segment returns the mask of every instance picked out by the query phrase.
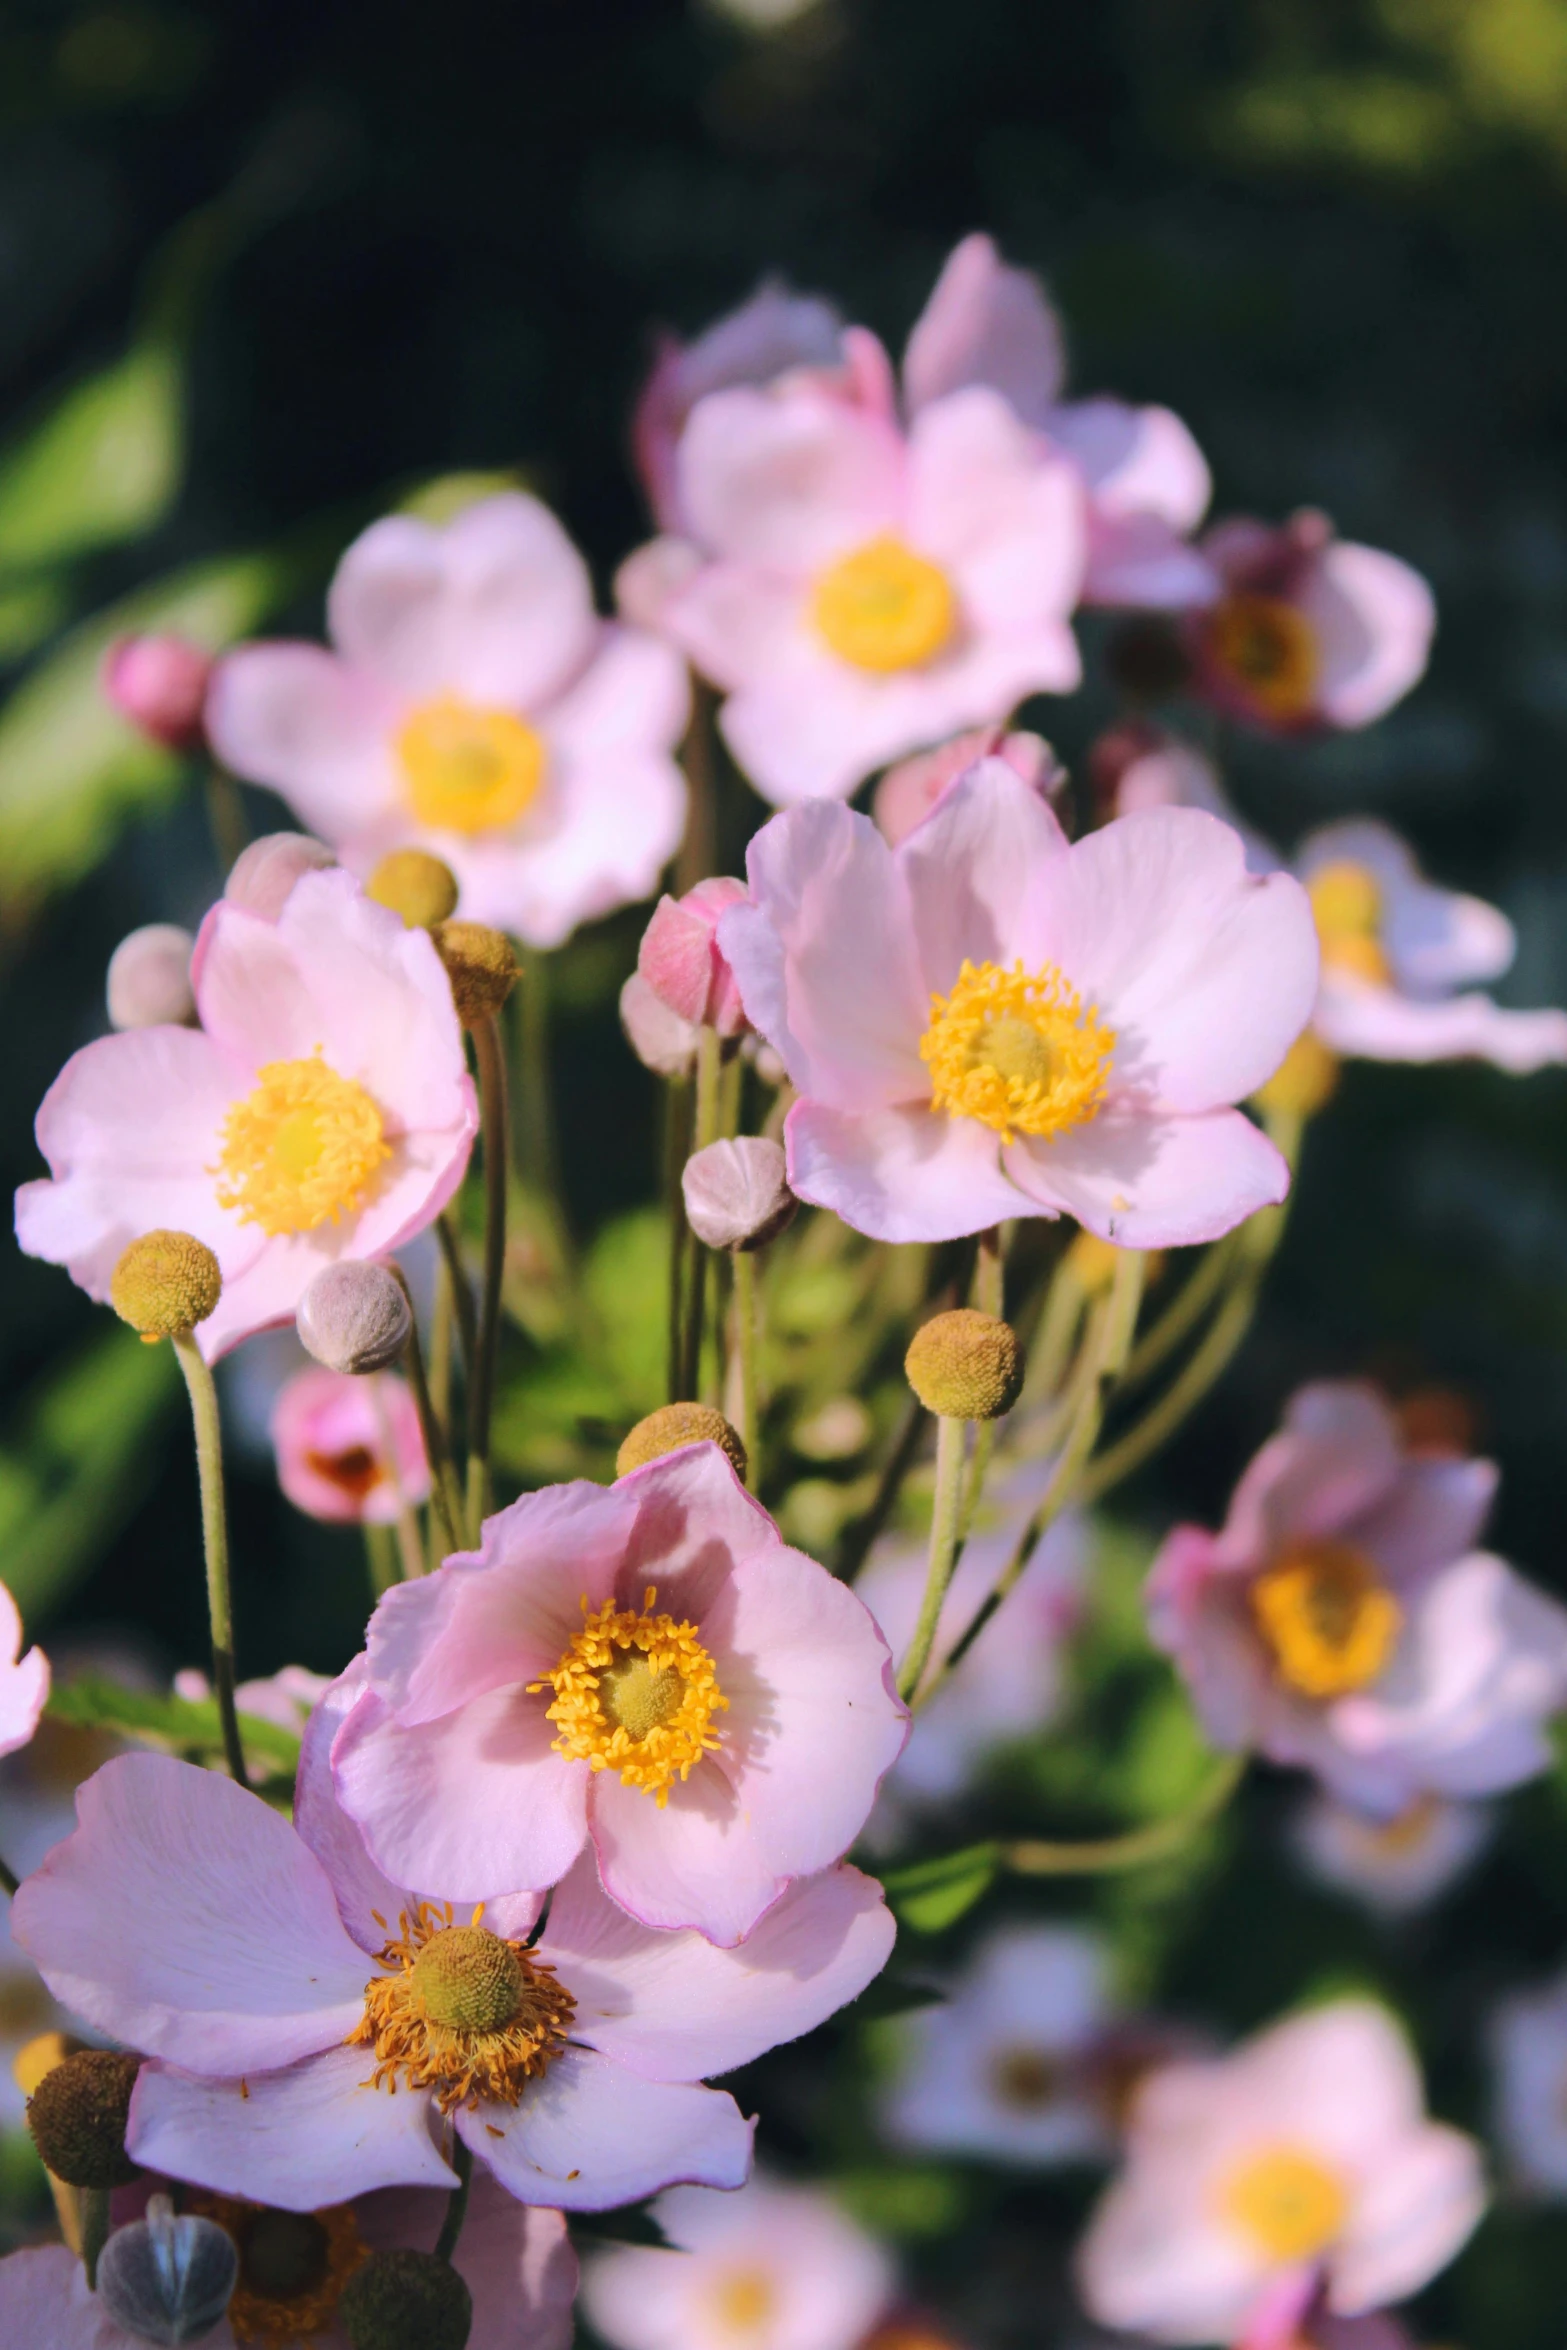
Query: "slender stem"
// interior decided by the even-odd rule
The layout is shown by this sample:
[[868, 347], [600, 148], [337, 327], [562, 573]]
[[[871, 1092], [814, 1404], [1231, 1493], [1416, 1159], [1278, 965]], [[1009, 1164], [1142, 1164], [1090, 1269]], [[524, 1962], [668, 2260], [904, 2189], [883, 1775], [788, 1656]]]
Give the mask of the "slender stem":
[[469, 1405], [467, 1514], [469, 1541], [476, 1544], [490, 1501], [490, 1432], [500, 1326], [502, 1284], [505, 1260], [507, 1188], [507, 1125], [505, 1064], [497, 1022], [493, 1016], [479, 1021], [472, 1031], [478, 1068], [483, 1142], [485, 1205], [484, 1255], [480, 1318]]
[[960, 1511], [957, 1537], [959, 1549], [966, 1542], [973, 1526], [996, 1444], [997, 1422], [991, 1418], [976, 1425], [974, 1442], [970, 1452]]
[[[700, 1381], [709, 1252], [693, 1233], [690, 1237], [690, 1283], [681, 1372], [681, 1395], [671, 1400], [696, 1400]], [[703, 1026], [698, 1042], [693, 1151], [698, 1151], [717, 1139], [720, 1107], [721, 1041], [715, 1029]]]
[[757, 1257], [754, 1252], [737, 1251], [733, 1258], [735, 1344], [739, 1370], [740, 1418], [739, 1431], [748, 1461], [747, 1484], [750, 1490], [758, 1491], [760, 1480], [759, 1454], [760, 1444], [759, 1389], [760, 1324]]
[[911, 1703], [928, 1662], [957, 1555], [959, 1522], [963, 1485], [964, 1448], [969, 1422], [938, 1416], [935, 1486], [926, 1581], [915, 1631], [897, 1675], [899, 1695]]
[[189, 1392], [192, 1410], [199, 1480], [213, 1664], [213, 1685], [221, 1722], [226, 1762], [232, 1778], [243, 1788], [249, 1785], [238, 1725], [235, 1697], [235, 1663], [228, 1538], [223, 1475], [221, 1423], [215, 1382], [192, 1334], [186, 1331], [172, 1341]]
[[1231, 1292], [1203, 1340], [1177, 1378], [1140, 1419], [1088, 1466], [1078, 1496], [1086, 1507], [1099, 1500], [1162, 1447], [1204, 1399], [1231, 1362], [1250, 1328], [1261, 1289], [1261, 1268], [1245, 1277]]
[[410, 1328], [403, 1359], [420, 1425], [432, 1482], [432, 1502], [448, 1554], [463, 1547], [463, 1517], [461, 1495], [442, 1423], [435, 1410], [407, 1280], [400, 1267], [394, 1263], [390, 1268], [410, 1301]]
[[1004, 1313], [1005, 1234], [1001, 1225], [980, 1232], [971, 1290], [971, 1304], [977, 1309], [999, 1319]]
[[1121, 1386], [1128, 1390], [1143, 1383], [1180, 1345], [1224, 1289], [1237, 1252], [1234, 1234], [1213, 1244], [1133, 1350]]
[[220, 872], [226, 876], [249, 843], [249, 830], [237, 780], [224, 768], [214, 763], [207, 768], [205, 790], [209, 828]]
[[532, 949], [522, 960], [517, 987], [516, 1055], [517, 1093], [514, 1141], [519, 1171], [527, 1186], [555, 1207], [560, 1197], [549, 1063], [549, 959], [546, 953]]
[[369, 1376], [372, 1406], [397, 1505], [396, 1542], [403, 1580], [420, 1579], [426, 1571], [424, 1548], [417, 1517], [408, 1499], [403, 1479], [394, 1426], [388, 1406], [382, 1373]]
[[1059, 1261], [1052, 1276], [1039, 1329], [1029, 1351], [1023, 1403], [1055, 1396], [1061, 1389], [1089, 1300], [1068, 1252]]
[[472, 2152], [462, 2138], [455, 2136], [452, 2155], [452, 2166], [457, 2172], [459, 2184], [450, 2194], [441, 2229], [434, 2249], [435, 2257], [450, 2262], [456, 2250], [466, 2215], [471, 2184], [473, 2161]]
[[717, 853], [717, 819], [712, 726], [714, 695], [702, 681], [694, 681], [690, 722], [680, 755], [690, 792], [687, 820], [673, 883], [678, 896], [714, 872]]
[[111, 2190], [107, 2188], [88, 2188], [77, 2190], [82, 2257], [89, 2291], [96, 2291], [98, 2260], [111, 2233]]
[[449, 1430], [451, 1417], [453, 1346], [455, 1327], [455, 1297], [449, 1264], [443, 1254], [438, 1258], [431, 1324], [431, 1344], [428, 1371], [428, 1387], [432, 1413], [440, 1429]]
[[870, 1508], [847, 1529], [841, 1545], [835, 1572], [843, 1580], [852, 1582], [892, 1513], [903, 1484], [917, 1454], [925, 1420], [924, 1410], [916, 1398], [911, 1395]]
[[362, 1526], [367, 1568], [373, 1598], [376, 1602], [399, 1579], [397, 1553], [390, 1529], [383, 1524], [365, 1521]]
[[446, 1211], [437, 1220], [436, 1229], [441, 1252], [450, 1277], [465, 1379], [471, 1398], [477, 1343], [477, 1338], [473, 1292], [463, 1261], [460, 1239], [450, 1212]]
[[1017, 1874], [1043, 1876], [1111, 1873], [1143, 1866], [1174, 1854], [1227, 1805], [1240, 1785], [1247, 1763], [1245, 1754], [1222, 1757], [1205, 1787], [1179, 1812], [1141, 1828], [1114, 1837], [1082, 1841], [1017, 1840], [1002, 1846], [1003, 1863]]
[[684, 1357], [684, 1308], [686, 1288], [686, 1254], [694, 1243], [686, 1218], [680, 1178], [689, 1153], [693, 1111], [691, 1089], [687, 1079], [672, 1079], [663, 1090], [663, 1187], [669, 1226], [668, 1297], [666, 1401], [686, 1400], [682, 1388]]

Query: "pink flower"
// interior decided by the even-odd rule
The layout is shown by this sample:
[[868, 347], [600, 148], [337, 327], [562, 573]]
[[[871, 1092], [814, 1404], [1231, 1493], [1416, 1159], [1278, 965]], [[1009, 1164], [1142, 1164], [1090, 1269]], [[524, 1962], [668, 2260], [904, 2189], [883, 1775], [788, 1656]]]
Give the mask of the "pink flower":
[[617, 2248], [590, 2260], [584, 2275], [583, 2305], [594, 2327], [617, 2350], [855, 2350], [890, 2303], [895, 2274], [889, 2255], [823, 2192], [755, 2176], [740, 2192], [723, 2195], [696, 2186], [671, 2189], [653, 2209], [672, 2249]]
[[731, 877], [714, 877], [698, 883], [680, 898], [661, 897], [642, 939], [638, 954], [638, 973], [664, 1007], [694, 1026], [709, 1025], [725, 1037], [739, 1034], [747, 1026], [737, 987], [715, 937], [720, 916], [732, 905], [746, 901], [745, 884]]
[[837, 1860], [857, 1834], [907, 1731], [885, 1644], [866, 1608], [816, 1563], [783, 1545], [770, 1518], [744, 1491], [716, 1446], [685, 1446], [604, 1487], [577, 1481], [530, 1494], [486, 1522], [480, 1552], [455, 1555], [433, 1576], [386, 1594], [369, 1626], [367, 1691], [333, 1751], [338, 1793], [383, 1869], [463, 1902], [558, 1881], [590, 1844], [607, 1894], [648, 1927], [691, 1927], [726, 1947], [741, 1942], [790, 1885]]
[[1279, 528], [1241, 517], [1219, 524], [1203, 539], [1202, 548], [1223, 582], [1218, 599], [1191, 620], [1188, 634], [1200, 688], [1216, 705], [1272, 733], [1366, 726], [1389, 710], [1424, 674], [1436, 616], [1431, 592], [1421, 576], [1394, 556], [1335, 537], [1326, 517], [1308, 510]]
[[724, 915], [718, 932], [751, 1020], [780, 1055], [799, 1094], [785, 1126], [791, 1188], [865, 1233], [891, 1241], [952, 1239], [1014, 1216], [1071, 1214], [1101, 1238], [1144, 1249], [1214, 1238], [1286, 1192], [1287, 1170], [1271, 1143], [1234, 1107], [1273, 1071], [1309, 1013], [1316, 982], [1316, 948], [1305, 894], [1287, 876], [1249, 877], [1236, 835], [1201, 813], [1167, 808], [1124, 819], [1071, 846], [1048, 808], [1003, 761], [983, 761], [894, 852], [866, 819], [838, 806], [802, 807], [772, 821], [750, 844], [751, 904]]
[[971, 729], [932, 750], [919, 752], [889, 768], [875, 788], [873, 814], [878, 827], [891, 846], [897, 847], [926, 817], [964, 773], [985, 757], [999, 757], [1044, 798], [1052, 799], [1066, 779], [1048, 743], [1033, 733], [989, 727]]
[[1512, 2178], [1533, 2196], [1559, 2203], [1567, 2199], [1567, 1980], [1558, 1978], [1504, 1999], [1492, 2016], [1489, 2037], [1494, 2076], [1494, 2132]]
[[728, 2095], [697, 2084], [819, 2024], [884, 1965], [894, 1930], [875, 1884], [844, 1866], [790, 1889], [741, 1951], [721, 1952], [697, 1934], [656, 1934], [608, 1903], [587, 1857], [555, 1891], [546, 1930], [524, 1949], [540, 1905], [529, 1895], [486, 1905], [482, 1929], [383, 1877], [331, 1793], [329, 1749], [363, 1684], [361, 1659], [312, 1716], [302, 1753], [293, 1827], [235, 1783], [164, 1756], [132, 1754], [105, 1766], [79, 1794], [79, 1827], [24, 1884], [13, 1905], [16, 1932], [58, 1997], [98, 2028], [148, 2055], [133, 2098], [128, 2145], [145, 2166], [217, 2191], [308, 2212], [384, 2186], [454, 2186], [446, 2154], [453, 2128], [518, 2201], [582, 2210], [617, 2205], [679, 2180], [734, 2187], [748, 2174], [751, 2128]]
[[1228, 1750], [1256, 1749], [1278, 1762], [1307, 1766], [1340, 1800], [1387, 1819], [1422, 1795], [1485, 1796], [1533, 1776], [1550, 1762], [1547, 1722], [1567, 1698], [1567, 1612], [1499, 1559], [1474, 1547], [1496, 1485], [1491, 1463], [1405, 1448], [1390, 1410], [1372, 1389], [1353, 1383], [1323, 1383], [1299, 1391], [1278, 1433], [1243, 1473], [1221, 1533], [1182, 1525], [1165, 1540], [1147, 1586], [1153, 1638], [1176, 1659], [1210, 1739]]
[[1292, 1841], [1302, 1866], [1321, 1883], [1354, 1897], [1375, 1915], [1387, 1918], [1408, 1916], [1431, 1906], [1468, 1870], [1493, 1836], [1496, 1824], [1491, 1807], [1481, 1803], [1446, 1801], [1428, 1794], [1418, 1796], [1390, 1819], [1372, 1818], [1319, 1794], [1310, 1798], [1292, 1822]]
[[[235, 1693], [238, 1711], [302, 1737], [308, 1718], [333, 1684], [332, 1678], [298, 1665], [282, 1666], [275, 1674], [239, 1683]], [[209, 1678], [197, 1668], [185, 1668], [174, 1674], [174, 1694], [191, 1702], [204, 1702], [212, 1696]]]
[[52, 1177], [24, 1185], [17, 1194], [17, 1236], [25, 1252], [64, 1265], [89, 1295], [104, 1301], [115, 1264], [131, 1239], [162, 1227], [190, 1232], [215, 1251], [223, 1276], [222, 1300], [197, 1335], [210, 1360], [258, 1330], [290, 1320], [313, 1274], [336, 1257], [385, 1257], [431, 1223], [462, 1182], [478, 1116], [447, 976], [430, 938], [364, 896], [346, 872], [306, 873], [274, 921], [225, 901], [206, 917], [191, 970], [200, 1028], [153, 1027], [105, 1037], [76, 1052], [45, 1098], [35, 1129]]
[[361, 1379], [313, 1366], [294, 1375], [279, 1392], [270, 1423], [280, 1486], [297, 1508], [327, 1522], [387, 1524], [393, 1522], [404, 1505], [420, 1506], [429, 1495], [430, 1478], [417, 1411], [405, 1381], [389, 1373]]
[[20, 1613], [9, 1590], [0, 1582], [0, 1756], [16, 1752], [30, 1742], [49, 1696], [51, 1680], [49, 1660], [41, 1649], [35, 1647], [22, 1654], [23, 1628]]
[[1273, 2312], [1299, 2319], [1320, 2284], [1331, 2315], [1351, 2318], [1408, 2296], [1448, 2263], [1479, 2220], [1485, 2198], [1477, 2146], [1467, 2136], [1425, 2118], [1420, 2078], [1404, 2038], [1386, 2011], [1368, 2000], [1344, 1999], [1276, 2024], [1222, 2059], [1173, 2065], [1144, 2082], [1133, 2105], [1124, 2170], [1098, 2205], [1079, 2255], [1079, 2281], [1088, 2309], [1100, 2321], [1172, 2344], [1229, 2343]]
[[460, 912], [547, 948], [563, 941], [578, 924], [651, 892], [684, 827], [685, 784], [670, 754], [684, 727], [688, 692], [679, 659], [657, 640], [597, 619], [586, 566], [552, 515], [533, 497], [509, 493], [473, 504], [442, 530], [404, 514], [376, 522], [344, 554], [328, 596], [331, 651], [300, 643], [241, 647], [218, 666], [207, 715], [214, 747], [235, 771], [271, 786], [361, 874], [396, 846], [419, 844], [448, 862], [461, 884]]
[[204, 704], [213, 665], [212, 656], [186, 639], [173, 634], [151, 634], [119, 638], [109, 648], [102, 669], [103, 691], [120, 714], [142, 734], [169, 748], [183, 751], [195, 748], [202, 740]]

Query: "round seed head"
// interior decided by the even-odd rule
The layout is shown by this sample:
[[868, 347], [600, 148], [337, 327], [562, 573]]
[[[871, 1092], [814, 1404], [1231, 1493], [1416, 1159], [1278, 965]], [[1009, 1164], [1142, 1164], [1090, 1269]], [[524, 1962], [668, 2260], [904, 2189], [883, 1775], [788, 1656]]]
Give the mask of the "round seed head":
[[131, 932], [115, 950], [108, 965], [106, 991], [108, 1015], [113, 1028], [122, 1031], [163, 1024], [186, 1025], [194, 1019], [195, 1006], [189, 973], [194, 941], [190, 933], [176, 924], [149, 924]]
[[368, 1261], [342, 1260], [323, 1268], [309, 1283], [296, 1312], [296, 1327], [301, 1343], [315, 1359], [333, 1371], [358, 1376], [385, 1370], [400, 1360], [411, 1332], [411, 1311], [403, 1287], [385, 1267]]
[[747, 1470], [747, 1457], [739, 1435], [721, 1413], [700, 1403], [678, 1402], [660, 1408], [637, 1423], [621, 1444], [616, 1461], [617, 1478], [681, 1447], [704, 1440], [718, 1444], [737, 1474], [743, 1481]]
[[795, 1217], [797, 1204], [787, 1182], [785, 1153], [780, 1145], [763, 1137], [745, 1137], [711, 1143], [688, 1159], [681, 1180], [688, 1222], [698, 1237], [711, 1248], [754, 1252], [779, 1235]]
[[1006, 1322], [977, 1310], [964, 1308], [937, 1315], [916, 1333], [905, 1358], [906, 1375], [917, 1397], [932, 1412], [946, 1419], [981, 1420], [1001, 1417], [1015, 1404], [1023, 1382], [1024, 1358], [1017, 1336]]
[[225, 884], [224, 899], [275, 922], [296, 883], [308, 872], [330, 869], [337, 861], [330, 847], [308, 834], [282, 832], [261, 837], [247, 846], [236, 861]]
[[158, 1229], [132, 1241], [122, 1253], [111, 1276], [110, 1301], [118, 1315], [147, 1338], [167, 1338], [184, 1335], [211, 1315], [222, 1293], [222, 1277], [216, 1256], [206, 1245], [188, 1233]]
[[432, 2253], [405, 2248], [371, 2253], [344, 2287], [338, 2317], [355, 2350], [465, 2350], [472, 2324], [472, 2297], [466, 2282], [452, 2266]]
[[142, 2059], [131, 2053], [84, 2049], [69, 2056], [46, 2075], [27, 2102], [26, 2119], [44, 2167], [65, 2184], [84, 2189], [106, 2189], [131, 2183], [138, 2176], [138, 2167], [125, 2152], [128, 2107]]
[[239, 2254], [233, 2238], [214, 2220], [193, 2215], [175, 2216], [169, 2196], [152, 2196], [145, 2219], [118, 2229], [109, 2238], [98, 2260], [97, 2292], [106, 2311], [124, 2331], [151, 2343], [174, 2345], [199, 2341], [219, 2324], [236, 2286]]
[[511, 943], [502, 933], [486, 925], [463, 920], [448, 920], [438, 923], [430, 932], [451, 980], [454, 1001], [460, 1021], [469, 1029], [494, 1016], [504, 1005], [520, 972]]
[[399, 914], [409, 928], [432, 928], [455, 914], [460, 888], [449, 866], [428, 852], [415, 848], [404, 848], [390, 852], [378, 862], [366, 886], [368, 896]]

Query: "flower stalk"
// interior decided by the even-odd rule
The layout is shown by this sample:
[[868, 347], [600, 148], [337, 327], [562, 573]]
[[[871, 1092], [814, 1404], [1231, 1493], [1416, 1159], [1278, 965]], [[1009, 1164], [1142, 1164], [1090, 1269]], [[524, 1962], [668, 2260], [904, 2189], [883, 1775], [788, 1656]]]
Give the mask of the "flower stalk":
[[970, 1423], [962, 1419], [939, 1417], [937, 1423], [936, 1471], [926, 1581], [915, 1630], [897, 1676], [898, 1694], [912, 1704], [929, 1660], [941, 1612], [957, 1558], [963, 1500], [965, 1443]]
[[174, 1336], [172, 1342], [191, 1400], [199, 1481], [212, 1653], [213, 1685], [222, 1731], [225, 1757], [230, 1775], [243, 1788], [249, 1785], [239, 1730], [235, 1696], [236, 1681], [229, 1550], [223, 1471], [221, 1423], [215, 1381], [190, 1330]]
[[472, 1029], [479, 1078], [485, 1198], [483, 1277], [468, 1419], [467, 1534], [474, 1543], [491, 1502], [490, 1441], [506, 1244], [507, 1178], [507, 1116], [505, 1064], [496, 1016], [492, 1014], [475, 1022]]

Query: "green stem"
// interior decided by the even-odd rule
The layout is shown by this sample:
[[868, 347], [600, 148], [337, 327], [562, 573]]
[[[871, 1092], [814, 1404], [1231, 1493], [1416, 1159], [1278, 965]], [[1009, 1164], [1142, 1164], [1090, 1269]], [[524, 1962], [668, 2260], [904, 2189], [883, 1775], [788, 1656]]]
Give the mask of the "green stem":
[[559, 1200], [558, 1170], [549, 1064], [549, 962], [547, 954], [532, 949], [522, 960], [517, 984], [518, 1014], [516, 1025], [517, 1102], [514, 1140], [519, 1170], [526, 1185], [555, 1209]]
[[436, 1424], [444, 1431], [450, 1427], [453, 1343], [455, 1326], [455, 1301], [450, 1268], [443, 1253], [438, 1259], [431, 1324], [431, 1347], [428, 1374], [429, 1401]]
[[454, 2137], [452, 2165], [458, 2176], [459, 2184], [449, 2195], [446, 2212], [434, 2250], [436, 2257], [450, 2263], [456, 2250], [466, 2215], [471, 2184], [473, 2164], [472, 2152], [462, 2138]]
[[1076, 1842], [1023, 1839], [1002, 1846], [1003, 1863], [1017, 1874], [1039, 1876], [1107, 1874], [1144, 1866], [1173, 1855], [1226, 1807], [1241, 1783], [1248, 1758], [1243, 1754], [1223, 1757], [1208, 1782], [1193, 1801], [1171, 1817], [1114, 1837]]
[[463, 1517], [461, 1496], [442, 1422], [436, 1411], [426, 1372], [416, 1316], [405, 1275], [395, 1263], [390, 1267], [409, 1301], [410, 1326], [403, 1359], [420, 1425], [432, 1481], [432, 1507], [439, 1520], [447, 1555], [463, 1547]]
[[684, 1078], [669, 1081], [664, 1090], [664, 1133], [663, 1174], [665, 1201], [669, 1224], [668, 1310], [666, 1401], [689, 1400], [683, 1391], [684, 1355], [684, 1310], [686, 1290], [686, 1256], [695, 1243], [686, 1219], [681, 1177], [689, 1153], [692, 1128], [692, 1103], [689, 1083]]
[[77, 2190], [82, 2257], [89, 2291], [96, 2291], [98, 2260], [111, 2233], [111, 2190], [107, 2188], [90, 2188]]
[[507, 1123], [505, 1063], [496, 1019], [492, 1016], [479, 1021], [472, 1030], [479, 1081], [484, 1166], [485, 1212], [483, 1271], [480, 1314], [468, 1414], [467, 1532], [470, 1543], [476, 1544], [491, 1500], [490, 1432], [497, 1363], [506, 1241], [507, 1175]]
[[938, 1416], [935, 1481], [926, 1582], [915, 1630], [897, 1676], [898, 1693], [907, 1702], [912, 1702], [928, 1662], [957, 1555], [965, 1444], [969, 1422]]
[[217, 1394], [212, 1375], [190, 1331], [175, 1337], [172, 1343], [190, 1395], [198, 1467], [213, 1665], [213, 1686], [222, 1727], [225, 1756], [231, 1776], [242, 1788], [249, 1785], [239, 1732], [235, 1696], [235, 1661], [227, 1523], [224, 1493], [221, 1426]]
[[1152, 1324], [1130, 1355], [1122, 1385], [1125, 1391], [1140, 1385], [1182, 1344], [1226, 1286], [1237, 1251], [1235, 1235], [1229, 1235], [1212, 1245], [1158, 1318]]
[[397, 1551], [390, 1529], [386, 1525], [365, 1521], [362, 1526], [368, 1576], [374, 1601], [378, 1600], [399, 1579]]
[[973, 1307], [998, 1319], [1004, 1317], [1005, 1241], [1003, 1226], [996, 1226], [980, 1232], [970, 1298]]
[[452, 1295], [465, 1377], [470, 1396], [473, 1386], [477, 1339], [473, 1292], [463, 1261], [460, 1239], [449, 1210], [437, 1218], [436, 1229], [439, 1243], [452, 1287]]
[[711, 688], [694, 680], [690, 722], [679, 756], [687, 779], [689, 795], [687, 820], [674, 874], [674, 894], [681, 895], [714, 872], [717, 853], [717, 818], [712, 721], [714, 698]]
[[760, 1330], [758, 1270], [755, 1252], [737, 1251], [733, 1259], [735, 1343], [739, 1369], [740, 1414], [739, 1431], [748, 1461], [747, 1485], [754, 1493], [760, 1486], [760, 1435], [759, 1380]]
[[205, 786], [208, 820], [215, 854], [221, 873], [226, 877], [249, 842], [249, 830], [237, 781], [227, 770], [215, 764], [208, 767]]
[[[700, 1382], [709, 1252], [693, 1233], [690, 1237], [690, 1282], [682, 1364], [681, 1394], [672, 1400], [697, 1400]], [[718, 1138], [722, 1068], [720, 1038], [714, 1028], [705, 1026], [700, 1030], [697, 1054], [695, 1110], [692, 1149], [697, 1152]]]
[[1025, 1407], [1034, 1400], [1054, 1397], [1062, 1386], [1089, 1300], [1068, 1252], [1059, 1260], [1051, 1280], [1039, 1329], [1029, 1351], [1022, 1402]]

